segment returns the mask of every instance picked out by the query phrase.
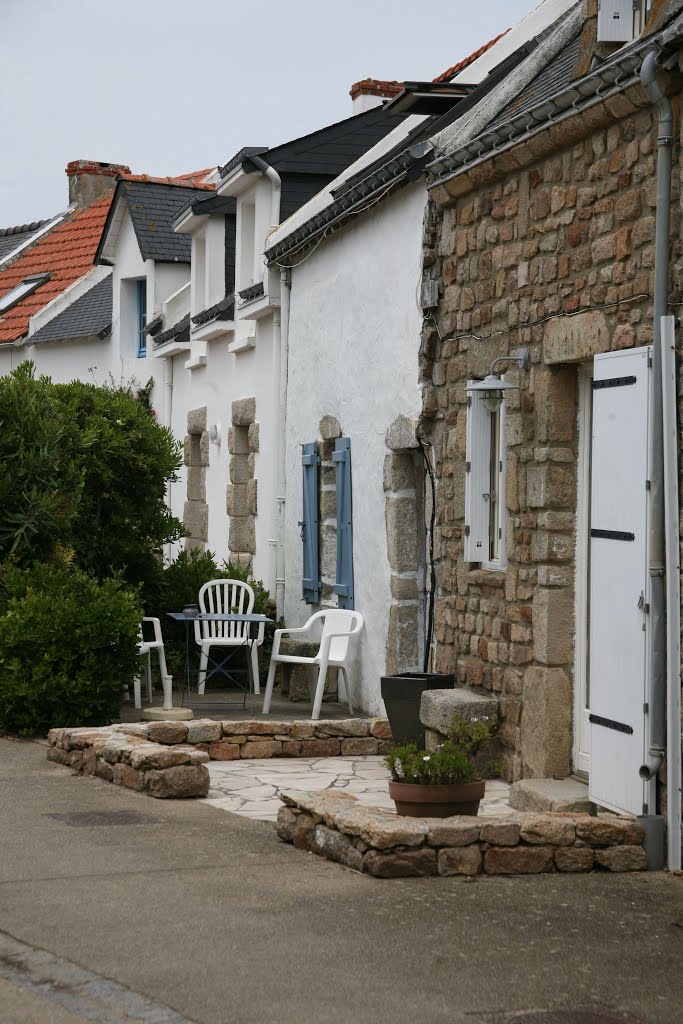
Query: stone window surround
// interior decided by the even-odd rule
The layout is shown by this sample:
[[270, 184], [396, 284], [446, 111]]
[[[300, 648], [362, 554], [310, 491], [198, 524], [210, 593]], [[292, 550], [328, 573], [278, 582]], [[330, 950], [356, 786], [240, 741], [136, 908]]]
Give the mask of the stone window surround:
[[255, 477], [255, 460], [260, 446], [259, 425], [256, 421], [256, 400], [254, 396], [233, 401], [231, 409], [231, 425], [228, 434], [229, 470], [229, 482], [226, 495], [226, 508], [229, 518], [229, 531], [228, 544], [230, 561], [238, 562], [244, 567], [251, 569], [256, 549], [257, 483]]
[[208, 505], [206, 501], [206, 468], [209, 464], [209, 435], [207, 429], [207, 408], [204, 406], [187, 412], [187, 434], [184, 444], [184, 459], [187, 470], [187, 485], [183, 516], [183, 521], [190, 534], [185, 539], [185, 551], [194, 550], [205, 551], [208, 538]]
[[422, 599], [425, 585], [424, 574], [424, 535], [425, 503], [423, 491], [423, 465], [416, 436], [416, 423], [404, 416], [399, 416], [391, 424], [386, 435], [387, 453], [384, 460], [384, 482], [387, 555], [391, 572], [390, 585], [391, 601], [389, 609], [389, 625], [386, 644], [386, 674], [421, 669], [421, 651], [423, 642]]

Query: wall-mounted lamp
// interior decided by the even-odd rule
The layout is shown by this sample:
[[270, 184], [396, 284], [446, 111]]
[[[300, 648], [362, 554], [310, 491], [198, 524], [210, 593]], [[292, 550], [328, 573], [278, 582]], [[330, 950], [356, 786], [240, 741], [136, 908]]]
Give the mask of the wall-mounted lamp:
[[209, 439], [211, 443], [219, 447], [221, 443], [221, 431], [220, 424], [212, 424], [209, 429]]
[[491, 364], [489, 375], [483, 380], [472, 383], [467, 388], [468, 393], [476, 392], [480, 394], [486, 408], [492, 414], [496, 412], [503, 401], [504, 391], [518, 388], [516, 384], [503, 380], [500, 373], [496, 373], [494, 369], [497, 364], [503, 362], [517, 362], [522, 370], [527, 370], [529, 363], [529, 349], [523, 349], [516, 355], [498, 357]]

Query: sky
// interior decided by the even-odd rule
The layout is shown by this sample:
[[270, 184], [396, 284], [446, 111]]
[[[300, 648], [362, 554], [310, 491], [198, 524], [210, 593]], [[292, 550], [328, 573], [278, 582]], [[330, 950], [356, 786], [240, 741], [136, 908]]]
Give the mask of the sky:
[[195, 0], [0, 0], [2, 72], [0, 95], [0, 228], [49, 217], [68, 206], [68, 186], [64, 170], [69, 160], [84, 159], [128, 164], [133, 172], [162, 176], [173, 175], [224, 163], [243, 146], [274, 146], [352, 115], [349, 87], [362, 78], [430, 80], [510, 26], [536, 5], [536, 0], [397, 0], [348, 0], [332, 5], [321, 0], [261, 0], [260, 4], [222, 0], [197, 4]]

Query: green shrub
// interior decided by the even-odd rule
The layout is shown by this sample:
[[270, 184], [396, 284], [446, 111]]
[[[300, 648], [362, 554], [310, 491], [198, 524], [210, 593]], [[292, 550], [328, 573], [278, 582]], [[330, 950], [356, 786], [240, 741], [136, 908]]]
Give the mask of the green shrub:
[[[100, 579], [119, 571], [130, 584], [142, 584], [145, 600], [151, 599], [158, 585], [163, 545], [184, 536], [184, 527], [169, 511], [165, 498], [167, 483], [175, 479], [181, 463], [181, 449], [168, 429], [159, 425], [148, 407], [148, 398], [135, 398], [126, 388], [102, 387], [75, 381], [66, 385], [53, 385], [73, 428], [84, 471], [82, 495], [73, 524], [72, 542], [78, 566]], [[141, 395], [148, 396], [148, 390], [142, 389]]]
[[100, 387], [87, 383], [54, 384], [45, 376], [36, 377], [32, 363], [27, 362], [0, 381], [0, 562], [11, 555], [24, 566], [51, 560], [59, 547], [72, 548], [77, 566], [101, 580], [119, 572], [131, 585], [143, 584], [146, 601], [152, 600], [158, 591], [163, 545], [184, 535], [184, 529], [165, 504], [165, 490], [181, 465], [181, 449], [168, 429], [159, 426], [150, 411], [148, 389], [142, 388], [138, 399], [124, 387]]
[[46, 377], [35, 378], [31, 363], [23, 363], [10, 375], [0, 379], [0, 561], [9, 556], [24, 564], [50, 558], [56, 546], [70, 544], [84, 486], [85, 464], [74, 449], [73, 428], [54, 387]]
[[136, 592], [117, 579], [95, 580], [78, 569], [63, 563], [37, 566], [26, 569], [8, 563], [0, 567], [0, 732], [25, 735], [44, 734], [50, 727], [106, 724], [118, 715], [124, 686], [129, 686], [140, 665], [138, 653], [138, 630], [142, 612]]

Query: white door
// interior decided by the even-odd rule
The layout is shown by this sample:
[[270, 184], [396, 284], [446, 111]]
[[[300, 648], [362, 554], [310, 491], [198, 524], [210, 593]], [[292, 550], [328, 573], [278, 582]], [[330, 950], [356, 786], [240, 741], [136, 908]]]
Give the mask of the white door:
[[646, 792], [638, 773], [646, 752], [646, 703], [647, 601], [648, 455], [650, 388], [649, 348], [595, 356], [593, 384], [589, 594], [589, 717], [591, 728], [590, 798], [596, 803], [616, 811], [642, 814]]
[[576, 540], [577, 562], [575, 590], [575, 652], [574, 675], [574, 736], [573, 765], [575, 774], [588, 779], [590, 771], [590, 751], [591, 725], [589, 719], [590, 692], [588, 631], [589, 621], [590, 489], [592, 433], [592, 397], [593, 361], [579, 368], [578, 378], [579, 390], [578, 428], [579, 449], [578, 462]]

